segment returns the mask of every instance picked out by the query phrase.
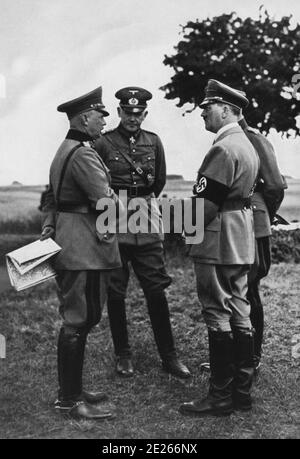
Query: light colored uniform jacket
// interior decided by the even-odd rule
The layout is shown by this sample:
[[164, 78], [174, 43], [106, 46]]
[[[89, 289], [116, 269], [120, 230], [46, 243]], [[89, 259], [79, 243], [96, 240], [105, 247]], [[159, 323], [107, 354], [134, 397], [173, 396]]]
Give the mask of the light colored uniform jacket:
[[[236, 126], [222, 133], [207, 154], [199, 170], [199, 174], [226, 186], [230, 190], [222, 207], [225, 207], [227, 203], [241, 201], [251, 195], [258, 172], [259, 160], [253, 147], [240, 127]], [[209, 264], [236, 265], [252, 264], [254, 260], [255, 247], [253, 213], [250, 208], [230, 211], [225, 211], [221, 208], [216, 217], [205, 227], [204, 239], [202, 243], [191, 246], [190, 255], [199, 263]]]
[[[42, 227], [53, 225], [56, 231], [55, 240], [63, 248], [55, 258], [55, 268], [62, 270], [104, 270], [111, 269], [121, 266], [120, 258], [117, 241], [115, 234], [98, 233], [96, 226], [97, 213], [86, 213], [57, 211], [57, 190], [63, 166], [67, 156], [74, 146], [81, 142], [70, 139], [65, 139], [59, 149], [52, 163], [50, 170], [50, 190], [46, 197], [43, 211], [47, 213]], [[117, 202], [117, 198], [110, 188], [110, 179], [108, 170], [95, 150], [88, 146], [80, 146], [75, 152], [68, 163], [62, 185], [59, 201], [66, 204], [80, 205], [84, 208], [88, 206], [95, 210], [97, 201], [101, 198], [111, 198]]]

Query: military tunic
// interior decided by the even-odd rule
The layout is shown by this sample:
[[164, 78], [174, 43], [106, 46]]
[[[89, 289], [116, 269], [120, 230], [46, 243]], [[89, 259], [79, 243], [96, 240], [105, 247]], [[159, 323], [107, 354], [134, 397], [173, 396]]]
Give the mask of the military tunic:
[[[166, 168], [164, 150], [161, 140], [156, 134], [140, 129], [136, 134], [129, 133], [120, 125], [115, 129], [108, 132], [95, 142], [95, 148], [108, 168], [112, 179], [111, 185], [114, 191], [127, 190], [128, 205], [132, 198], [140, 197], [146, 199], [150, 204], [152, 200], [152, 207], [159, 219], [160, 225], [156, 233], [140, 233], [134, 234], [129, 231], [124, 234], [117, 234], [123, 266], [122, 269], [116, 270], [111, 277], [111, 287], [118, 295], [125, 296], [129, 277], [128, 262], [131, 261], [134, 269], [140, 281], [142, 288], [146, 291], [166, 288], [171, 281], [164, 268], [163, 249], [162, 243], [163, 233], [159, 211], [157, 203], [153, 207], [153, 200], [161, 193], [166, 181]], [[140, 167], [145, 174], [142, 178], [122, 154], [123, 151], [128, 155], [136, 167]], [[150, 221], [150, 215], [147, 211], [147, 217]], [[131, 213], [127, 212], [129, 218]]]
[[[42, 227], [52, 224], [55, 228], [55, 239], [62, 249], [55, 258], [54, 265], [58, 274], [59, 295], [61, 300], [61, 313], [66, 324], [76, 327], [89, 326], [93, 325], [100, 320], [100, 313], [104, 303], [107, 273], [121, 265], [116, 235], [112, 234], [98, 234], [96, 227], [97, 214], [95, 210], [98, 199], [110, 197], [117, 200], [110, 187], [110, 177], [107, 169], [94, 149], [78, 140], [82, 134], [70, 132], [61, 145], [51, 165], [50, 172], [50, 189], [46, 197], [43, 211], [47, 213]], [[60, 189], [59, 181], [68, 155], [74, 147], [77, 147], [67, 165]]]
[[221, 134], [207, 154], [198, 172], [198, 196], [208, 199], [214, 195], [213, 202], [221, 202], [218, 214], [205, 228], [203, 243], [192, 246], [190, 253], [194, 261], [197, 280], [198, 296], [203, 305], [203, 314], [209, 327], [223, 331], [231, 331], [230, 320], [238, 327], [249, 327], [249, 304], [246, 299], [247, 285], [247, 273], [250, 265], [254, 260], [254, 238], [253, 215], [249, 205], [245, 205], [253, 190], [255, 180], [258, 172], [259, 160], [253, 147], [236, 122], [235, 125]]

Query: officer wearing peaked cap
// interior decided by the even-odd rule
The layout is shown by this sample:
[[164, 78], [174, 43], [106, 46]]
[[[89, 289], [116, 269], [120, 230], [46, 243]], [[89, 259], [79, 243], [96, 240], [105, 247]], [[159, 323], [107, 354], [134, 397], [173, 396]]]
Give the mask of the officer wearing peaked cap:
[[251, 200], [254, 217], [255, 243], [255, 259], [254, 263], [251, 267], [248, 277], [248, 292], [247, 296], [251, 307], [251, 312], [250, 316], [252, 324], [255, 330], [254, 341], [254, 363], [256, 374], [260, 366], [262, 352], [262, 348], [264, 324], [264, 316], [263, 305], [260, 296], [259, 288], [260, 280], [268, 275], [271, 264], [271, 249], [270, 245], [271, 231], [271, 224], [279, 208], [284, 196], [284, 190], [287, 186], [280, 172], [273, 146], [266, 137], [256, 130], [249, 127], [242, 113], [238, 122], [258, 154], [260, 161], [259, 173], [257, 183]]
[[58, 380], [59, 384], [58, 399], [55, 403], [56, 409], [71, 416], [89, 419], [104, 419], [112, 417], [112, 411], [98, 405], [107, 396], [100, 392], [87, 392], [82, 389], [82, 371], [86, 339], [91, 328], [99, 322], [105, 298], [109, 273], [121, 265], [116, 236], [111, 234], [99, 234], [96, 230], [96, 203], [101, 198], [110, 198], [116, 202], [119, 200], [110, 187], [110, 178], [108, 169], [89, 143], [99, 137], [105, 124], [104, 117], [108, 115], [102, 102], [102, 88], [100, 87], [89, 93], [60, 105], [57, 111], [66, 113], [70, 122], [70, 129], [54, 157], [50, 170], [50, 189], [47, 194], [43, 208], [45, 215], [41, 240], [55, 235], [55, 239], [62, 249], [55, 259], [55, 267], [57, 271], [57, 283], [59, 288], [60, 310], [63, 321], [58, 340]]
[[152, 94], [145, 89], [137, 87], [126, 87], [116, 92], [115, 97], [120, 100], [119, 105], [125, 112], [132, 113], [140, 114], [146, 110], [147, 106], [147, 101], [152, 99]]
[[203, 314], [208, 330], [211, 376], [208, 396], [204, 399], [185, 403], [179, 408], [183, 414], [194, 414], [201, 416], [209, 414], [218, 415], [230, 414], [234, 409], [251, 410], [251, 400], [250, 391], [254, 372], [253, 363], [253, 333], [250, 320], [250, 305], [246, 298], [248, 266], [254, 262], [254, 246], [253, 215], [250, 206], [250, 198], [258, 172], [259, 162], [256, 152], [239, 125], [238, 121], [241, 109], [249, 103], [244, 93], [215, 80], [209, 80], [205, 93], [205, 98], [200, 105], [206, 129], [217, 134], [214, 143], [207, 154], [198, 172], [197, 182], [194, 188], [195, 199], [199, 197], [204, 199], [204, 221], [205, 229], [203, 243], [191, 246], [190, 254], [193, 258], [197, 283], [198, 296], [203, 308]]
[[[181, 378], [186, 378], [190, 376], [190, 372], [180, 361], [177, 357], [171, 328], [168, 305], [164, 289], [170, 285], [172, 279], [166, 274], [162, 242], [162, 233], [142, 233], [134, 234], [129, 231], [125, 234], [117, 234], [123, 267], [116, 270], [111, 277], [108, 295], [108, 312], [115, 352], [117, 359], [117, 373], [123, 376], [132, 376], [134, 372], [127, 330], [125, 301], [129, 277], [129, 264], [130, 262], [144, 292], [155, 339], [162, 362], [164, 370]], [[139, 87], [131, 86], [120, 89], [115, 95], [119, 101], [118, 114], [120, 118], [120, 123], [118, 127], [108, 132], [95, 143], [95, 147], [110, 171], [112, 179], [112, 187], [116, 193], [127, 192], [128, 202], [133, 198], [139, 197], [144, 198], [143, 202], [147, 202], [146, 211], [147, 219], [152, 199], [159, 195], [165, 185], [166, 177], [166, 170], [164, 150], [160, 138], [154, 133], [141, 129], [141, 125], [147, 115], [147, 103], [152, 97], [151, 92]], [[158, 207], [156, 205], [157, 220], [161, 223]], [[151, 205], [151, 215], [153, 216], [154, 205]]]
[[99, 112], [105, 117], [110, 115], [105, 109], [105, 107], [102, 101], [102, 87], [100, 86], [94, 90], [84, 95], [64, 103], [63, 103], [56, 108], [60, 112], [65, 112], [70, 120], [76, 115], [86, 112], [94, 110]]
[[225, 84], [213, 79], [210, 79], [205, 89], [205, 97], [199, 106], [201, 108], [206, 108], [204, 107], [213, 103], [224, 103], [232, 106], [239, 110], [248, 107], [249, 102], [244, 91], [236, 90]]

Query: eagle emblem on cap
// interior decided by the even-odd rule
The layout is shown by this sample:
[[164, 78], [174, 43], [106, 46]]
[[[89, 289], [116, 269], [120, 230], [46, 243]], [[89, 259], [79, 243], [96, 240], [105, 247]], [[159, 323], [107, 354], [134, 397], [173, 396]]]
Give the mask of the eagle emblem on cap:
[[137, 99], [133, 97], [130, 99], [128, 100], [130, 101], [128, 101], [130, 105], [138, 105], [139, 102], [138, 99]]

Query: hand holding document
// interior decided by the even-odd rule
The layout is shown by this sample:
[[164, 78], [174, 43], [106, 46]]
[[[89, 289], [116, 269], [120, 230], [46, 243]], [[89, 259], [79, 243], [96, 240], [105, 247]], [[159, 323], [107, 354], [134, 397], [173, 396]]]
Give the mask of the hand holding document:
[[49, 259], [61, 250], [61, 247], [50, 238], [43, 241], [39, 240], [6, 254], [6, 260], [8, 273], [11, 283], [15, 290], [19, 291], [38, 284], [56, 276], [55, 270], [53, 268]]

